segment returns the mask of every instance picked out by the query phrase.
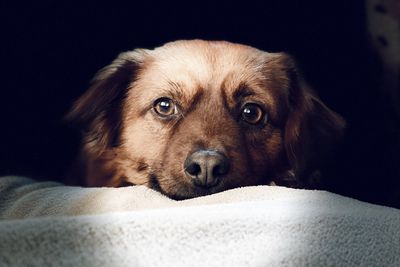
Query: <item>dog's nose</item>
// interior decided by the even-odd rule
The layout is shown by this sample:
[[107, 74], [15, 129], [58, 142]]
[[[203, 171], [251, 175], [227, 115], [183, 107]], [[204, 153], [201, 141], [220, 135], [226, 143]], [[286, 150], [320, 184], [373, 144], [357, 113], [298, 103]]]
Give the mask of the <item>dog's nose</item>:
[[185, 171], [187, 176], [192, 179], [196, 185], [208, 188], [217, 185], [221, 177], [229, 172], [229, 161], [227, 157], [223, 154], [217, 151], [211, 150], [199, 150], [189, 155], [185, 161], [184, 166]]

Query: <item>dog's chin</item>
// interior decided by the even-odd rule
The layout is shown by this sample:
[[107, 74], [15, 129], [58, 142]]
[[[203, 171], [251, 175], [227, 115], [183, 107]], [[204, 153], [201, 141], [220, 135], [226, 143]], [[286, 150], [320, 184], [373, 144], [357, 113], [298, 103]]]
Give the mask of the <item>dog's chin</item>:
[[208, 188], [197, 186], [193, 183], [189, 182], [183, 183], [176, 179], [173, 180], [178, 182], [176, 182], [171, 185], [171, 182], [167, 187], [160, 183], [158, 177], [155, 175], [150, 175], [150, 184], [151, 188], [167, 196], [172, 199], [177, 200], [182, 200], [199, 197], [208, 195], [220, 192], [228, 189], [221, 183], [215, 186]]
[[211, 188], [202, 188], [194, 185], [189, 188], [183, 188], [172, 194], [168, 195], [171, 198], [177, 200], [182, 200], [199, 197], [213, 194], [229, 189], [220, 186], [216, 186]]

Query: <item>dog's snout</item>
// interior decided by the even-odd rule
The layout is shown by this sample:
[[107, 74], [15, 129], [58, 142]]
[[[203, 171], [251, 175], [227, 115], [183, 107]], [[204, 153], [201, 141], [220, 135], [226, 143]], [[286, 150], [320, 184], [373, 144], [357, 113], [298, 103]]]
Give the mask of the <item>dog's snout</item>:
[[226, 175], [229, 171], [230, 164], [228, 158], [223, 154], [217, 151], [213, 150], [199, 150], [189, 155], [185, 161], [184, 166], [185, 171], [187, 176], [192, 179], [196, 185], [204, 187], [212, 187], [218, 184], [220, 180], [221, 176]]

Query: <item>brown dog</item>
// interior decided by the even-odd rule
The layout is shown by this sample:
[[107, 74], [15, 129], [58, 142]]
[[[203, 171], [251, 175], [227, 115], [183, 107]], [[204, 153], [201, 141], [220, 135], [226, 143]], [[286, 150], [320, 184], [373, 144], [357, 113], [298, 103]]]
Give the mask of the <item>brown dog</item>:
[[300, 186], [312, 186], [311, 178], [342, 134], [344, 123], [342, 118], [327, 108], [304, 84], [291, 58], [283, 53], [267, 53], [248, 46], [223, 42], [194, 40], [173, 42], [152, 50], [140, 49], [124, 53], [97, 74], [90, 89], [77, 101], [68, 116], [69, 119], [79, 123], [84, 130], [83, 143], [80, 159], [84, 179], [87, 186], [101, 186], [146, 185], [176, 199], [195, 197], [241, 186], [267, 184], [271, 182]]

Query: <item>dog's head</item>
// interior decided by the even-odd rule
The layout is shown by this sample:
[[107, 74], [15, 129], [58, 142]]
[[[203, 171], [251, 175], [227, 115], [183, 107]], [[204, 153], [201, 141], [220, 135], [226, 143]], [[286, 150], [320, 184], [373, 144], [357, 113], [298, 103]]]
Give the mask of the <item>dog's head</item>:
[[98, 185], [119, 186], [126, 184], [144, 184], [177, 199], [194, 197], [240, 186], [266, 184], [272, 181], [278, 183], [295, 178], [298, 184], [305, 184], [309, 175], [313, 173], [340, 136], [344, 126], [343, 120], [323, 104], [304, 84], [290, 56], [283, 53], [267, 53], [251, 47], [225, 42], [211, 42], [195, 40], [169, 43], [154, 50], [139, 50], [123, 53], [111, 64], [97, 74], [90, 89], [76, 103], [67, 117], [79, 123], [84, 131], [81, 159], [84, 166], [86, 183], [90, 186]]

